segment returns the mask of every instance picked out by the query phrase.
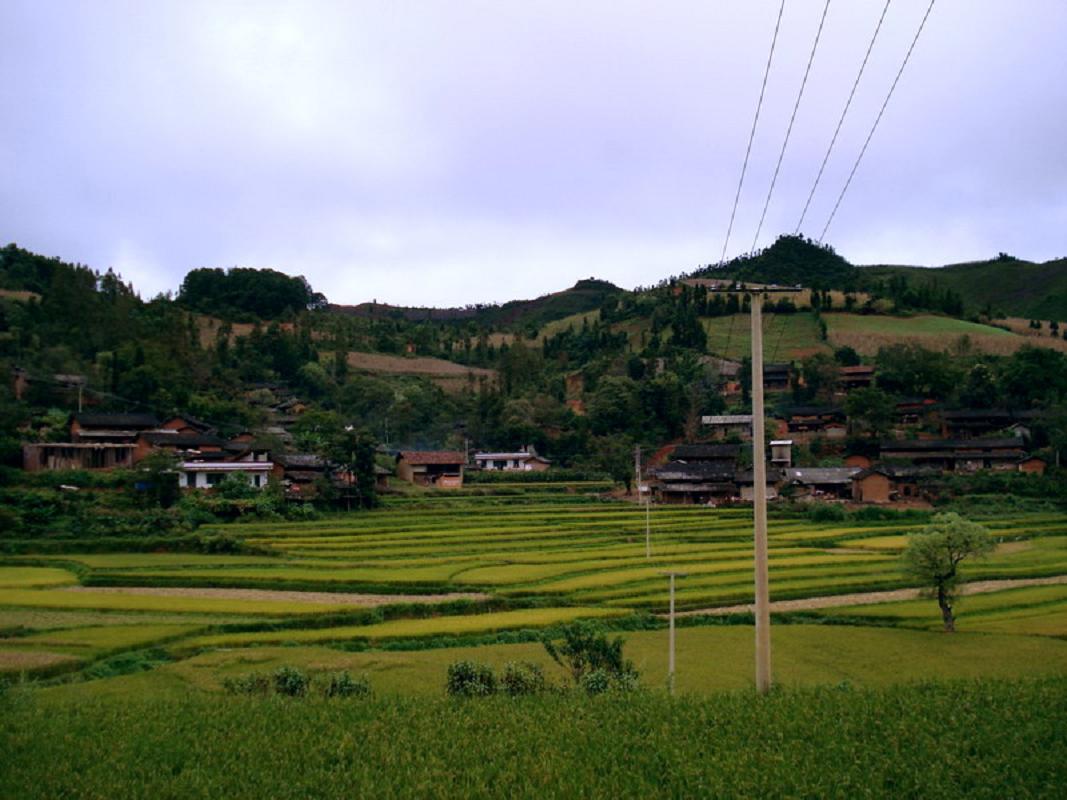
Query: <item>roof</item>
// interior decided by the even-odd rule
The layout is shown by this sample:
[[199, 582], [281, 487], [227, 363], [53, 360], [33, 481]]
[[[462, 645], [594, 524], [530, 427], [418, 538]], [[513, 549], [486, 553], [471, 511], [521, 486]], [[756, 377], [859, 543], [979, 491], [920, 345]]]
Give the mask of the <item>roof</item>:
[[785, 468], [784, 477], [788, 480], [804, 484], [849, 484], [854, 476], [862, 470], [858, 467], [837, 467], [835, 468]]
[[1012, 412], [1002, 409], [958, 409], [956, 410], [947, 410], [941, 413], [944, 420], [988, 419], [1009, 420], [1016, 418]]
[[936, 451], [1000, 450], [1011, 449], [1024, 449], [1024, 441], [1020, 436], [1011, 438], [947, 440], [912, 440], [884, 441], [880, 443], [880, 450], [885, 451], [904, 451], [913, 452]]
[[485, 452], [480, 452], [475, 454], [475, 460], [517, 460], [524, 461], [535, 460], [549, 463], [548, 459], [540, 456], [535, 453], [518, 451], [514, 452], [495, 452], [491, 453]]
[[831, 406], [794, 406], [787, 409], [786, 412], [790, 417], [805, 416], [837, 416], [844, 417], [845, 413], [843, 409]]
[[202, 431], [207, 431], [213, 429], [213, 426], [190, 415], [186, 414], [176, 414], [169, 417], [164, 421], [164, 425], [175, 420], [180, 420], [184, 422], [190, 427], [196, 428]]
[[184, 462], [179, 466], [180, 470], [187, 472], [266, 472], [271, 470], [274, 465], [270, 462], [226, 462], [204, 461], [196, 461], [194, 462]]
[[752, 415], [712, 415], [702, 417], [702, 423], [705, 425], [729, 425], [752, 424]]
[[737, 489], [736, 485], [731, 482], [709, 482], [707, 483], [665, 483], [660, 486], [660, 491], [668, 493], [728, 493], [732, 494], [736, 493]]
[[218, 437], [207, 434], [183, 434], [171, 432], [155, 431], [148, 431], [140, 434], [140, 438], [153, 445], [160, 445], [184, 448], [194, 448], [202, 446], [212, 446], [221, 448], [225, 445], [224, 441]]
[[942, 473], [936, 468], [914, 465], [878, 465], [858, 471], [853, 480], [860, 480], [874, 474], [880, 474], [892, 478], [927, 477], [936, 477]]
[[[750, 485], [754, 483], [754, 474], [751, 468], [746, 470], [738, 470], [735, 474], [734, 478], [737, 483]], [[766, 484], [776, 483], [784, 478], [782, 470], [776, 467], [768, 466], [766, 470]]]
[[683, 444], [675, 447], [672, 453], [672, 459], [686, 461], [736, 459], [740, 451], [740, 444], [717, 444], [713, 445], [703, 444]]
[[854, 366], [843, 366], [839, 368], [839, 373], [843, 376], [867, 376], [875, 374], [875, 367], [870, 365], [856, 365]]
[[399, 458], [413, 465], [430, 465], [453, 464], [462, 464], [466, 463], [466, 458], [464, 454], [456, 451], [401, 451]]
[[73, 419], [84, 427], [109, 428], [107, 429], [139, 428], [146, 429], [159, 427], [160, 421], [155, 415], [139, 413], [76, 413]]
[[763, 371], [765, 377], [771, 374], [788, 374], [792, 368], [792, 364], [768, 364], [763, 365]]
[[275, 457], [275, 462], [287, 469], [323, 470], [326, 465], [324, 458], [314, 454], [280, 454]]
[[661, 481], [718, 480], [732, 480], [734, 473], [732, 465], [722, 466], [715, 463], [689, 463], [677, 461], [673, 461], [652, 470], [653, 475]]
[[769, 442], [769, 446], [791, 446], [795, 442], [791, 439], [782, 439], [780, 440], [773, 440]]

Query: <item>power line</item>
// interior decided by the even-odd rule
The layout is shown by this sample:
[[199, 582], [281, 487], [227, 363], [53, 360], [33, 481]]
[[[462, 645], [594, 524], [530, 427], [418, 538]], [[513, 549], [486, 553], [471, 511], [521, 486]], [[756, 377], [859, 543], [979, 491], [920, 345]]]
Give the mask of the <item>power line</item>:
[[762, 229], [791, 134], [808, 79], [817, 48], [820, 40], [828, 10], [831, 0], [826, 0], [814, 41], [790, 119], [761, 214], [753, 240], [751, 250], [755, 251], [760, 233]]
[[777, 17], [767, 62], [765, 69], [758, 101], [745, 154], [728, 227], [719, 264], [724, 263], [739, 200], [761, 109], [780, 26], [782, 15], [784, 10], [785, 0], [782, 0]]
[[799, 233], [835, 144], [854, 97], [856, 91], [892, 0], [887, 0], [884, 6], [853, 85], [815, 179], [794, 232], [794, 236]]
[[901, 76], [912, 54], [914, 48], [925, 26], [936, 0], [931, 0], [890, 88], [860, 152], [856, 160], [819, 237], [819, 242], [822, 242], [847, 191], [879, 123], [893, 94]]

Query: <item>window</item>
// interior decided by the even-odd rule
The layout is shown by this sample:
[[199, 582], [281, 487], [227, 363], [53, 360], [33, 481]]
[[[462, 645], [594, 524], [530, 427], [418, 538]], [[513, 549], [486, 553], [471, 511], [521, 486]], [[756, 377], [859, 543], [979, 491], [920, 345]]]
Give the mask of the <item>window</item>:
[[261, 476], [257, 474], [257, 475], [252, 476], [253, 485], [258, 488], [261, 486]]
[[206, 473], [206, 481], [208, 486], [211, 487], [217, 486], [224, 479], [224, 475], [221, 473]]

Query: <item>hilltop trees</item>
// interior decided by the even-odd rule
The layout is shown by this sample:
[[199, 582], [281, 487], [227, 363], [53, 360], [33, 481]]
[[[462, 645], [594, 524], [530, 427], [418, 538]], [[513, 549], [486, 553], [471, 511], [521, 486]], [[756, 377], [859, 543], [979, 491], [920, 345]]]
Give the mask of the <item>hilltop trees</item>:
[[178, 301], [189, 308], [205, 313], [227, 316], [250, 314], [263, 319], [272, 319], [282, 315], [325, 306], [324, 295], [315, 292], [303, 276], [291, 277], [275, 270], [242, 268], [229, 269], [201, 268], [192, 270], [186, 275], [179, 292]]
[[987, 555], [994, 549], [994, 542], [985, 526], [967, 520], [955, 513], [943, 513], [935, 516], [930, 524], [924, 527], [921, 532], [910, 536], [903, 558], [904, 573], [918, 580], [934, 594], [940, 607], [945, 632], [955, 632], [955, 620], [953, 608], [961, 584], [960, 565], [965, 559]]

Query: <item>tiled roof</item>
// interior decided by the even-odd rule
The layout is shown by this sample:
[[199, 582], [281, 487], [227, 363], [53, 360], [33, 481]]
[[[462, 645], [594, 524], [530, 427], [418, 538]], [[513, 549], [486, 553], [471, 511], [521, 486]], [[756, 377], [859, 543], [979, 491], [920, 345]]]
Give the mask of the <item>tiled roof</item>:
[[74, 419], [83, 427], [90, 427], [114, 429], [149, 428], [157, 428], [160, 423], [157, 417], [151, 414], [135, 413], [79, 413], [74, 415]]
[[434, 465], [463, 464], [467, 461], [463, 453], [452, 451], [401, 451], [400, 458], [413, 465]]
[[687, 461], [718, 459], [736, 459], [740, 451], [740, 445], [734, 444], [718, 444], [714, 445], [698, 444], [683, 444], [675, 447], [672, 453], [672, 459]]

